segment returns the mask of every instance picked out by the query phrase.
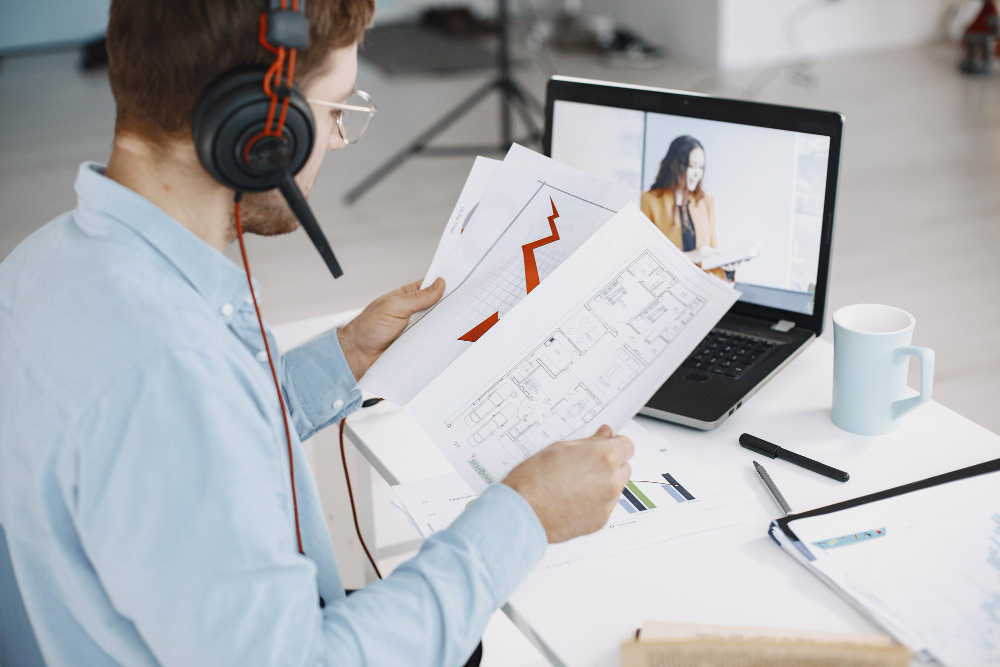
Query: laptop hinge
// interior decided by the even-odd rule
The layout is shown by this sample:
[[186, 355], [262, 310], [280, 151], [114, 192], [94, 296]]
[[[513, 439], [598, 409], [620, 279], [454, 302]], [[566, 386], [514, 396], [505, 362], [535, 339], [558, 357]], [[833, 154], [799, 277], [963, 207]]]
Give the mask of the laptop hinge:
[[771, 329], [780, 332], [785, 333], [791, 330], [796, 326], [794, 322], [786, 320], [780, 320], [771, 326]]

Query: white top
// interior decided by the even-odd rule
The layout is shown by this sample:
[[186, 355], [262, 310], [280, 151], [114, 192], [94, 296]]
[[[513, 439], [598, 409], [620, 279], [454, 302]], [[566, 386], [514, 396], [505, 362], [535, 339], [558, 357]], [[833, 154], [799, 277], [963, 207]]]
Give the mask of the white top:
[[[794, 510], [801, 511], [881, 490], [1000, 456], [1000, 437], [933, 401], [903, 418], [897, 431], [883, 436], [859, 436], [840, 430], [830, 421], [833, 346], [820, 340], [812, 344], [716, 431], [704, 432], [639, 417], [644, 427], [657, 431], [681, 449], [715, 468], [733, 484], [751, 488], [762, 515], [760, 521], [680, 538], [517, 589], [504, 610], [556, 665], [618, 665], [619, 643], [631, 637], [644, 620], [770, 627], [835, 632], [873, 632], [873, 625], [787, 555], [766, 535], [769, 521], [780, 514], [752, 468], [754, 458], [764, 465]], [[351, 416], [346, 425], [351, 439], [390, 485], [450, 472], [450, 466], [403, 409], [384, 403]], [[850, 473], [850, 481], [843, 484], [779, 460], [768, 459], [738, 446], [738, 435], [747, 432]], [[311, 321], [315, 329], [328, 319]]]

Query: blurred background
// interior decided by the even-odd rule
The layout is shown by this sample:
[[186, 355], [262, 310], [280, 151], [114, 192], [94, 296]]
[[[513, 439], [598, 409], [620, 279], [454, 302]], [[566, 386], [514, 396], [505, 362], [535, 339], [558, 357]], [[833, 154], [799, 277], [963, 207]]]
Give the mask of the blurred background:
[[[527, 93], [543, 101], [545, 81], [555, 73], [840, 111], [847, 117], [827, 313], [846, 303], [879, 301], [908, 309], [918, 320], [914, 342], [936, 349], [935, 399], [996, 432], [1000, 429], [1000, 415], [993, 403], [1000, 379], [1000, 63], [984, 74], [963, 73], [964, 31], [983, 9], [982, 0], [508, 0], [477, 0], [444, 6], [433, 0], [378, 0], [375, 22], [363, 45], [357, 86], [373, 95], [380, 111], [364, 140], [328, 157], [310, 200], [347, 272], [334, 284], [303, 234], [249, 241], [254, 270], [263, 288], [265, 315], [273, 325], [362, 306], [379, 294], [424, 275], [440, 233], [473, 160], [473, 153], [411, 157], [383, 178], [363, 179], [497, 73], [498, 11], [504, 8], [513, 76]], [[35, 229], [76, 204], [72, 185], [80, 161], [107, 161], [115, 118], [101, 42], [109, 0], [47, 0], [8, 6], [0, 30], [0, 250], [0, 260]], [[500, 144], [500, 95], [494, 92], [446, 128], [430, 145]], [[512, 113], [514, 139], [531, 138], [516, 109]]]
[[[423, 276], [474, 156], [462, 150], [392, 159], [457, 104], [498, 75], [501, 37], [506, 34], [512, 75], [527, 94], [543, 101], [545, 81], [554, 73], [839, 111], [847, 117], [824, 339], [833, 337], [829, 314], [842, 305], [872, 301], [900, 306], [916, 316], [915, 344], [933, 347], [937, 356], [934, 399], [993, 431], [1000, 431], [1000, 412], [993, 402], [1000, 389], [1000, 66], [982, 56], [996, 47], [996, 23], [965, 37], [967, 28], [984, 9], [982, 0], [479, 0], [443, 5], [433, 0], [378, 0], [375, 23], [363, 45], [357, 87], [371, 93], [380, 110], [364, 140], [328, 157], [310, 201], [345, 269], [345, 277], [334, 283], [304, 234], [249, 239], [248, 248], [262, 291], [264, 316], [274, 325], [363, 306], [379, 294]], [[0, 30], [0, 261], [34, 230], [75, 205], [74, 178], [82, 160], [107, 161], [115, 118], [102, 41], [109, 0], [47, 0], [6, 4]], [[430, 145], [440, 147], [490, 143], [502, 149], [503, 102], [496, 91], [452, 122]], [[500, 616], [488, 631], [486, 665], [544, 664], [539, 654]], [[346, 584], [359, 586], [363, 564], [353, 537], [336, 536]], [[512, 136], [539, 150], [530, 130], [544, 121], [529, 107], [511, 112]], [[378, 515], [378, 536], [410, 530], [399, 517]], [[390, 159], [393, 171], [365, 178]], [[339, 505], [330, 510], [331, 525], [346, 510]]]

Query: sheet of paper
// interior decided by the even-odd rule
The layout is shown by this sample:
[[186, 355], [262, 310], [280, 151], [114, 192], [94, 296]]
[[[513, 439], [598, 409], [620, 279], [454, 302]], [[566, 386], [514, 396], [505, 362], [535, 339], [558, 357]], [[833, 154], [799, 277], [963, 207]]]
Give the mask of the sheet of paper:
[[[503, 163], [477, 207], [474, 224], [466, 228], [439, 272], [446, 282], [446, 293], [440, 302], [414, 321], [367, 372], [358, 386], [403, 406], [541, 283], [615, 213], [630, 200], [628, 190], [612, 183], [572, 171], [542, 156], [529, 157], [524, 150], [513, 151], [512, 160]], [[547, 164], [544, 169], [520, 166], [528, 161]]]
[[[612, 556], [682, 535], [750, 520], [754, 515], [744, 497], [734, 495], [712, 469], [674, 449], [668, 441], [630, 420], [620, 432], [632, 439], [636, 447], [631, 486], [639, 489], [639, 497], [626, 489], [614, 511], [603, 529], [594, 534], [549, 547], [542, 561], [529, 578], [533, 580], [554, 574], [573, 566]], [[449, 526], [477, 496], [457, 472], [425, 480], [393, 486], [398, 498], [423, 536], [427, 537]], [[674, 481], [667, 482], [666, 474]]]
[[759, 256], [761, 245], [758, 243], [747, 247], [724, 250], [703, 260], [700, 264], [703, 270], [710, 270], [721, 267], [728, 264], [750, 260]]
[[501, 161], [479, 156], [475, 161], [447, 223], [423, 282], [421, 288], [429, 286], [440, 274], [443, 267], [462, 234], [469, 224], [481, 199], [501, 166]]
[[553, 442], [592, 434], [601, 423], [618, 429], [639, 410], [733, 304], [740, 294], [693, 264], [630, 202], [473, 346], [428, 385], [406, 407], [467, 483], [478, 492], [506, 475], [513, 466]]
[[546, 168], [581, 174], [582, 171], [550, 159], [515, 143], [509, 150], [503, 161], [496, 160], [480, 156], [476, 159], [446, 226], [421, 288], [429, 286], [441, 273], [442, 269], [464, 230], [468, 225], [479, 203], [502, 164], [535, 168]]
[[1000, 471], [929, 488], [829, 514], [793, 521], [790, 525], [815, 559], [810, 565], [831, 581], [838, 584], [901, 641], [914, 650], [926, 650], [943, 663], [951, 665], [1000, 665]]

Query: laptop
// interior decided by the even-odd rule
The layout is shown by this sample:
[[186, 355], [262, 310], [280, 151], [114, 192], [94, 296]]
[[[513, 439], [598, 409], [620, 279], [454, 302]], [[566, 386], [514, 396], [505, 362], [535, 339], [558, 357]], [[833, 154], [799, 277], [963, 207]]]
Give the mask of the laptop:
[[547, 86], [544, 152], [559, 161], [632, 188], [644, 213], [693, 261], [742, 292], [740, 299], [639, 413], [704, 430], [715, 428], [736, 411], [822, 332], [828, 282], [834, 212], [844, 118], [839, 113], [717, 98], [691, 93], [566, 77], [552, 77]]

